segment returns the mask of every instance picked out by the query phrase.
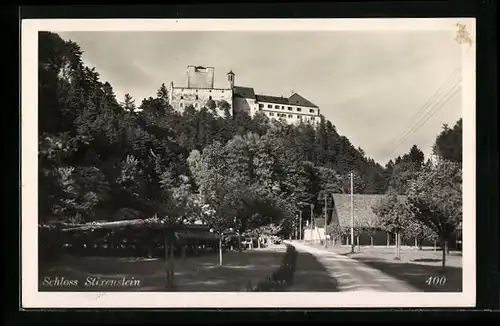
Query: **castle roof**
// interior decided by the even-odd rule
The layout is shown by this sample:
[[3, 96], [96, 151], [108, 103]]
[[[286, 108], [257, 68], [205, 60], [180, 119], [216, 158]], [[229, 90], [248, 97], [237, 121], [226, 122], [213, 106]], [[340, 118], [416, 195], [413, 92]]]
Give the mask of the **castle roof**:
[[255, 99], [256, 97], [255, 93], [253, 88], [237, 86], [234, 86], [233, 91], [234, 96], [245, 98]]
[[303, 97], [296, 93], [293, 94], [293, 95], [288, 98], [264, 95], [257, 95], [255, 96], [257, 100], [257, 101], [262, 102], [274, 103], [278, 104], [287, 105], [293, 105], [307, 107], [318, 108], [317, 106]]
[[262, 102], [266, 102], [280, 104], [287, 105], [289, 104], [288, 99], [288, 98], [272, 96], [264, 95], [256, 95], [256, 97], [257, 101]]
[[319, 108], [317, 106], [308, 100], [296, 93], [293, 94], [293, 95], [288, 98], [290, 104], [307, 107]]

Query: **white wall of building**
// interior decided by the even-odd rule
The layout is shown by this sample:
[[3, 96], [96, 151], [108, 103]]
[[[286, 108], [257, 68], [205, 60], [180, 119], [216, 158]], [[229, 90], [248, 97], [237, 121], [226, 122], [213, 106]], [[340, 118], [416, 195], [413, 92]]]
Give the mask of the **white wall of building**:
[[319, 111], [317, 108], [313, 108], [291, 105], [279, 104], [267, 102], [258, 102], [258, 110], [263, 112], [271, 119], [284, 119], [288, 123], [293, 124], [300, 123], [300, 121], [307, 123], [312, 123], [314, 124], [320, 122]]
[[[312, 229], [307, 228], [303, 230], [303, 240], [308, 241], [318, 241], [318, 242], [325, 239], [325, 229], [316, 227]], [[327, 239], [329, 238], [328, 236]]]

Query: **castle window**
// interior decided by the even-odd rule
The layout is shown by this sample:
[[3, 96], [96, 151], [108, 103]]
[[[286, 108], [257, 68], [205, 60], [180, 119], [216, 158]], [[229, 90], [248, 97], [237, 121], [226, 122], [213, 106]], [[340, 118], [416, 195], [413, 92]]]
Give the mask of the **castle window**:
[[259, 104], [259, 108], [261, 109], [265, 107], [264, 106], [263, 104]]
[[197, 108], [198, 108], [198, 103], [195, 103], [194, 107]]
[[271, 111], [269, 114], [269, 116], [273, 116], [274, 115]]
[[297, 108], [297, 112], [301, 112], [301, 108]]
[[292, 118], [294, 116], [290, 114], [289, 113], [288, 118]]
[[314, 113], [314, 109], [310, 109], [309, 111], [310, 113]]
[[272, 104], [271, 106], [269, 103], [268, 108], [272, 108]]
[[279, 109], [279, 105], [275, 105], [275, 109]]
[[292, 107], [288, 107], [288, 110], [291, 111], [292, 111]]
[[280, 108], [283, 110], [286, 108], [283, 106]]
[[212, 96], [209, 96], [209, 100], [212, 100]]
[[198, 100], [198, 95], [197, 96], [196, 94], [195, 99]]
[[184, 99], [182, 95], [180, 98], [183, 99]]
[[183, 107], [183, 103], [180, 103], [180, 107]]

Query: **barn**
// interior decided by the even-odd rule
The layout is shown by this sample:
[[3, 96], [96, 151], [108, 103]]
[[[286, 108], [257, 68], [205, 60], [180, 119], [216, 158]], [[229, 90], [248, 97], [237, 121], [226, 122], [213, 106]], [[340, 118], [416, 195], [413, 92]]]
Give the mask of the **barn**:
[[[353, 194], [354, 228], [355, 243], [364, 246], [368, 245], [381, 246], [386, 246], [395, 245], [395, 234], [387, 232], [378, 227], [378, 217], [373, 211], [373, 207], [386, 195], [380, 194]], [[351, 228], [352, 224], [351, 213], [351, 194], [331, 194], [332, 200], [328, 220], [327, 239], [334, 239], [342, 244], [346, 245], [350, 244], [351, 238]], [[308, 242], [315, 242], [322, 241], [325, 237], [325, 221], [323, 217], [314, 219], [314, 225], [308, 225], [304, 231], [304, 240]], [[415, 246], [415, 239], [401, 239], [401, 245]], [[423, 241], [422, 246], [433, 246], [435, 243], [428, 241]], [[334, 231], [335, 227], [341, 236], [334, 236]], [[400, 196], [403, 201], [405, 196]]]

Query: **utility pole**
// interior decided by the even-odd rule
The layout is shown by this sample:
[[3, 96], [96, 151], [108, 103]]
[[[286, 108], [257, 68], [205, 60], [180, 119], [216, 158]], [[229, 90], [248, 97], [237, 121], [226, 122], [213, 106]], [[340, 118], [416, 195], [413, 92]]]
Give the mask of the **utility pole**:
[[310, 211], [311, 227], [310, 231], [311, 229], [311, 236], [310, 240], [313, 242], [314, 225], [313, 220], [313, 211], [314, 205], [312, 204], [310, 204]]
[[355, 249], [354, 242], [354, 206], [353, 187], [353, 173], [352, 171], [350, 175], [351, 179], [351, 203], [351, 252], [354, 253], [354, 247]]
[[324, 209], [325, 213], [324, 220], [324, 234], [325, 248], [327, 248], [327, 213], [327, 194], [328, 193], [324, 192], [324, 203], [325, 207]]
[[300, 210], [299, 215], [300, 213], [299, 218], [299, 240], [302, 240], [302, 210]]

